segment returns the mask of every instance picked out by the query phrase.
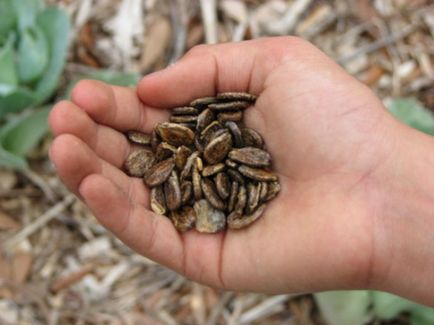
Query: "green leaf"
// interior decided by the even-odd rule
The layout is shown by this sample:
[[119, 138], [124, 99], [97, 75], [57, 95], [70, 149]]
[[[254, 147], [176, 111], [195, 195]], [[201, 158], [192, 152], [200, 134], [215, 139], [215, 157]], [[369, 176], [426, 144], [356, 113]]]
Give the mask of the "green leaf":
[[110, 70], [106, 70], [100, 69], [102, 70], [93, 70], [86, 74], [76, 76], [76, 78], [70, 82], [67, 88], [65, 98], [69, 99], [71, 95], [72, 90], [74, 87], [80, 80], [89, 79], [97, 80], [105, 82], [109, 84], [118, 86], [122, 86], [126, 87], [136, 85], [140, 78], [139, 74], [133, 73], [123, 72]]
[[0, 96], [5, 96], [10, 94], [14, 92], [18, 85], [18, 79], [17, 72], [15, 68], [14, 51], [13, 46], [14, 38], [11, 33], [10, 36], [6, 44], [0, 50]]
[[427, 307], [419, 305], [415, 307], [414, 308], [411, 317], [411, 325], [430, 325], [434, 324], [434, 309], [432, 308]]
[[48, 43], [50, 56], [49, 64], [48, 65], [43, 76], [36, 86], [36, 104], [41, 104], [50, 96], [56, 88], [65, 62], [70, 33], [70, 23], [67, 14], [62, 10], [55, 8], [47, 8], [38, 16], [37, 21], [39, 26], [44, 33]]
[[18, 74], [21, 82], [26, 83], [30, 82], [41, 76], [47, 65], [49, 53], [48, 52], [47, 42], [45, 36], [38, 26], [34, 26], [25, 30], [21, 33], [18, 48]]
[[367, 291], [334, 291], [330, 292], [326, 292], [314, 294], [314, 297], [318, 305], [322, 315], [330, 325], [346, 325], [350, 324], [355, 325], [360, 325], [364, 324], [370, 320], [372, 316], [368, 309], [370, 304], [370, 293]]
[[10, 32], [14, 27], [16, 22], [16, 16], [15, 11], [13, 5], [14, 0], [0, 0], [0, 45], [1, 47], [2, 43], [1, 39], [6, 40]]
[[394, 295], [387, 293], [383, 292], [379, 292], [373, 291], [372, 296], [373, 308], [376, 316], [382, 319], [388, 320], [393, 318], [400, 314], [409, 310], [417, 304], [410, 301]]
[[23, 85], [14, 92], [5, 97], [0, 96], [0, 118], [7, 113], [14, 112], [18, 112], [26, 107], [39, 105], [46, 101], [53, 93], [57, 86], [64, 64], [69, 40], [70, 26], [69, 19], [65, 12], [59, 9], [53, 8], [47, 8], [38, 15], [37, 22], [40, 29], [44, 34], [47, 41], [49, 54], [48, 64], [43, 74], [36, 84], [35, 88], [31, 89]]
[[36, 22], [36, 18], [38, 14], [42, 7], [42, 2], [39, 0], [14, 0], [13, 3], [18, 20], [18, 28], [22, 31], [34, 26]]
[[9, 167], [22, 168], [26, 167], [25, 155], [35, 147], [48, 130], [48, 124], [47, 120], [50, 109], [49, 107], [45, 107], [45, 108], [34, 111], [30, 113], [15, 117], [7, 122], [0, 130], [0, 157], [2, 158], [0, 161], [0, 165]]
[[391, 104], [389, 108], [390, 111], [396, 118], [414, 128], [431, 135], [434, 135], [434, 115], [430, 111], [423, 107], [423, 105], [414, 98], [399, 98], [394, 100]]

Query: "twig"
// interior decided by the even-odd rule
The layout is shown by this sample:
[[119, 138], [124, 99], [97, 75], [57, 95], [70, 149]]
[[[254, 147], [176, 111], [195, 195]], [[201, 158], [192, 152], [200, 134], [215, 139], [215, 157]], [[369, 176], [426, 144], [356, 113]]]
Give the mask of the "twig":
[[416, 26], [412, 25], [407, 26], [401, 31], [382, 38], [361, 48], [350, 54], [342, 57], [336, 61], [340, 64], [345, 64], [353, 60], [361, 55], [370, 53], [382, 48], [395, 42], [405, 37], [411, 33], [416, 29]]
[[7, 249], [22, 241], [40, 229], [44, 226], [61, 212], [65, 210], [75, 199], [75, 196], [72, 194], [68, 194], [63, 200], [52, 207], [43, 214], [32, 223], [28, 225], [19, 232], [9, 239], [4, 243], [4, 247]]
[[20, 172], [25, 176], [33, 183], [42, 190], [42, 191], [50, 202], [54, 202], [56, 198], [56, 196], [53, 190], [43, 178], [31, 170], [25, 169]]
[[216, 4], [216, 0], [201, 0], [200, 2], [201, 8], [202, 18], [205, 31], [205, 35], [206, 43], [211, 44], [217, 43], [218, 39], [217, 31]]
[[275, 296], [267, 299], [258, 305], [248, 310], [241, 315], [239, 319], [239, 324], [248, 324], [253, 322], [259, 319], [267, 316], [271, 313], [275, 313], [277, 308], [282, 308], [282, 304], [292, 296], [288, 295], [278, 295], [280, 296]]
[[209, 317], [205, 324], [208, 325], [214, 325], [218, 323], [219, 316], [220, 316], [223, 310], [226, 305], [234, 295], [234, 294], [230, 292], [225, 292], [227, 293], [224, 293], [219, 301], [214, 307], [211, 312]]
[[184, 0], [179, 0], [175, 1], [171, 1], [170, 9], [172, 25], [172, 30], [174, 30], [173, 53], [168, 63], [173, 63], [179, 59], [184, 53], [187, 39], [187, 20], [186, 5]]
[[85, 266], [79, 270], [68, 275], [60, 278], [53, 283], [50, 287], [50, 291], [54, 293], [56, 293], [65, 288], [69, 287], [74, 284], [80, 281], [82, 278], [93, 270], [93, 266], [91, 265], [87, 265]]

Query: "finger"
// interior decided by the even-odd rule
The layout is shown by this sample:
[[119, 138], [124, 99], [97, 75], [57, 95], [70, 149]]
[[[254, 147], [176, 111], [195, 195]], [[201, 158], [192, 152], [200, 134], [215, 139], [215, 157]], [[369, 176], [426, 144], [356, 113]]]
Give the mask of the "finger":
[[129, 199], [127, 194], [109, 179], [101, 175], [95, 174], [86, 177], [81, 184], [79, 191], [87, 204], [100, 222], [120, 239], [129, 246], [149, 258], [180, 272], [182, 271], [183, 250], [182, 241], [168, 218], [157, 215], [139, 205], [132, 203]]
[[166, 120], [170, 112], [157, 109], [144, 105], [138, 98], [135, 90], [124, 87], [112, 86], [99, 81], [89, 80], [83, 80], [76, 85], [72, 93], [72, 101], [78, 106], [88, 113], [91, 118], [97, 123], [105, 125], [122, 131], [133, 130], [137, 130], [150, 133], [156, 123]]
[[70, 190], [78, 195], [78, 189], [80, 184], [85, 177], [92, 174], [100, 174], [110, 179], [125, 192], [129, 193], [134, 201], [139, 203], [148, 205], [148, 193], [143, 185], [141, 179], [131, 178], [117, 168], [105, 161], [101, 159], [81, 140], [73, 135], [67, 134], [63, 134], [55, 138], [50, 149], [50, 156], [54, 164], [61, 179]]
[[194, 48], [189, 52], [177, 63], [163, 70], [143, 78], [138, 87], [138, 95], [145, 104], [155, 107], [172, 107], [186, 104], [193, 99], [204, 96], [214, 96], [217, 92], [232, 91], [246, 91], [258, 95], [263, 89], [266, 78], [286, 53], [298, 44], [293, 38], [283, 37], [279, 38], [254, 40], [243, 42], [212, 45], [204, 45]]
[[87, 144], [100, 158], [119, 168], [121, 167], [133, 148], [130, 144], [125, 135], [113, 129], [96, 123], [81, 109], [71, 102], [63, 101], [57, 104], [50, 113], [49, 118], [49, 123], [54, 135], [57, 136], [61, 134], [71, 134], [77, 137]]

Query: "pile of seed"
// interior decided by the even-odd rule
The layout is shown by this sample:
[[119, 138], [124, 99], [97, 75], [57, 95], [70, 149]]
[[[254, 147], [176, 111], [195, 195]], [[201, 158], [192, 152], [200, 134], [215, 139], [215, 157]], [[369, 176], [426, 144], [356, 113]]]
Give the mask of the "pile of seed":
[[145, 184], [151, 188], [150, 201], [151, 208], [155, 213], [168, 216], [178, 230], [183, 232], [193, 228], [200, 232], [216, 233], [226, 228], [239, 229], [247, 226], [259, 218], [265, 210], [266, 202], [272, 199], [278, 194], [280, 187], [277, 176], [269, 170], [271, 159], [269, 153], [264, 150], [264, 140], [258, 132], [242, 125], [243, 111], [255, 102], [255, 96], [245, 93], [228, 92], [219, 94], [215, 97], [207, 97], [194, 100], [188, 106], [173, 108], [170, 122], [158, 123], [150, 135], [135, 131], [128, 131], [127, 136], [130, 141], [143, 147], [135, 151], [127, 158], [125, 165], [127, 172], [133, 177], [143, 177]]

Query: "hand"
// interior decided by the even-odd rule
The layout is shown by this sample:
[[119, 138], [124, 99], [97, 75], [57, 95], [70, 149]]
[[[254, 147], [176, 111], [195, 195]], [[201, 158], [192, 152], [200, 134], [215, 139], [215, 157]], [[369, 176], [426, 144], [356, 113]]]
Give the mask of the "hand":
[[[308, 43], [295, 38], [284, 37], [258, 40], [239, 43], [196, 47], [173, 66], [144, 78], [136, 90], [111, 86], [96, 81], [82, 81], [74, 89], [71, 102], [60, 102], [52, 111], [49, 121], [55, 136], [50, 155], [64, 183], [85, 201], [101, 223], [136, 251], [196, 281], [226, 289], [256, 291], [272, 293], [313, 291], [350, 288], [372, 288], [387, 262], [386, 256], [378, 255], [386, 240], [378, 236], [382, 222], [384, 201], [382, 192], [378, 190], [388, 167], [387, 163], [396, 150], [398, 134], [405, 128], [391, 117], [371, 91], [347, 74], [320, 51]], [[191, 231], [179, 235], [167, 218], [156, 215], [149, 210], [148, 191], [140, 179], [128, 177], [120, 167], [133, 149], [121, 132], [134, 129], [149, 133], [157, 122], [166, 120], [170, 114], [167, 108], [184, 105], [195, 98], [214, 95], [226, 91], [247, 91], [258, 96], [256, 104], [245, 112], [245, 123], [260, 132], [273, 159], [282, 187], [281, 194], [268, 205], [264, 215], [247, 229], [210, 235]]]

